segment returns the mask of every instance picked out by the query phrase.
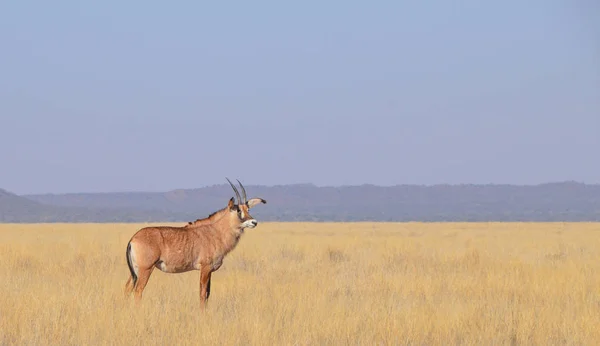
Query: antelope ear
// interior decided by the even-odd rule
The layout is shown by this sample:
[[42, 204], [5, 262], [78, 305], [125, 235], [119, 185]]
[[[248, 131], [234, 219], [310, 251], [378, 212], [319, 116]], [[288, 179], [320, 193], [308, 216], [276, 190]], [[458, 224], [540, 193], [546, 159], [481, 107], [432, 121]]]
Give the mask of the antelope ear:
[[267, 203], [266, 200], [265, 200], [261, 198], [252, 198], [246, 202], [246, 206], [247, 204], [248, 208], [251, 208], [260, 203], [266, 204]]
[[229, 200], [228, 205], [229, 206], [227, 206], [229, 210], [230, 210], [234, 209], [235, 205], [234, 199], [233, 197]]

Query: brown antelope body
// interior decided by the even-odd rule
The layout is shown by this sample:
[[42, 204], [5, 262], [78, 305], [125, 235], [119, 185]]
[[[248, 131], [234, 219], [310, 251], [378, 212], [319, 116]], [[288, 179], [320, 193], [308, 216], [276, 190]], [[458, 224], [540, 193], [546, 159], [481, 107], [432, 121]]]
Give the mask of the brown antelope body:
[[245, 190], [242, 184], [238, 181], [242, 191], [242, 198], [234, 185], [227, 179], [236, 194], [237, 204], [232, 197], [226, 207], [210, 215], [204, 219], [199, 219], [182, 227], [159, 226], [142, 228], [132, 237], [127, 246], [126, 255], [127, 263], [131, 274], [126, 284], [125, 289], [126, 294], [133, 292], [137, 302], [141, 299], [143, 291], [153, 270], [157, 268], [166, 273], [181, 273], [197, 269], [200, 273], [200, 301], [203, 309], [210, 294], [211, 274], [221, 267], [224, 257], [235, 248], [245, 228], [256, 228], [257, 222], [249, 213], [249, 209], [260, 203], [266, 203], [265, 199], [257, 198], [247, 199]]

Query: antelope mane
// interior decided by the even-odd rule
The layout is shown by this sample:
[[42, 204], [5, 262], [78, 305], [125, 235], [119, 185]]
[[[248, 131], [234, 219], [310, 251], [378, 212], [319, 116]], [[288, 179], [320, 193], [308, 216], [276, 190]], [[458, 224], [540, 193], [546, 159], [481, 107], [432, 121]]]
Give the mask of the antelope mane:
[[219, 220], [226, 215], [227, 209], [227, 207], [224, 208], [219, 210], [212, 213], [207, 217], [202, 219], [198, 219], [194, 221], [189, 221], [187, 225], [184, 226], [188, 227], [186, 226], [202, 225], [211, 224]]

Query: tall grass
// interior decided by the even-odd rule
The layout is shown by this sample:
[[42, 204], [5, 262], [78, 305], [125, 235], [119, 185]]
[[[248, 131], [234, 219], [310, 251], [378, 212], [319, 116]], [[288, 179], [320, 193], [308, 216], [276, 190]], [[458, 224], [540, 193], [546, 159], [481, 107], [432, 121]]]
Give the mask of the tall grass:
[[427, 224], [413, 223], [264, 223], [244, 234], [237, 248], [226, 258], [222, 267], [213, 275], [211, 295], [206, 313], [199, 312], [199, 273], [167, 274], [155, 270], [144, 293], [143, 303], [138, 307], [122, 293], [128, 274], [125, 256], [126, 242], [141, 225], [121, 224], [110, 225], [88, 224], [0, 225], [0, 345], [190, 345], [207, 344], [230, 345], [280, 345], [467, 344], [472, 345], [539, 344], [600, 345], [600, 224], [456, 223]]

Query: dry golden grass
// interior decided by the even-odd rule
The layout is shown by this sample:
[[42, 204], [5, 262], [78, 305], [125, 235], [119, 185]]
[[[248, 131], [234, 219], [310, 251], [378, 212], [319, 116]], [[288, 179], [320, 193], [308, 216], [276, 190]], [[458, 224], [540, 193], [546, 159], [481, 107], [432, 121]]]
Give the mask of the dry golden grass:
[[2, 256], [0, 271], [0, 344], [53, 345], [156, 344], [160, 345], [215, 344], [221, 345], [436, 344], [502, 345], [507, 344], [551, 344], [594, 345], [600, 343], [600, 224], [454, 223], [441, 224], [397, 223], [310, 224], [306, 223], [261, 223], [257, 229], [247, 231], [238, 246], [225, 260], [222, 268], [213, 275], [212, 292], [206, 314], [199, 313], [198, 273], [168, 274], [155, 270], [146, 289], [141, 307], [137, 309], [132, 299], [124, 299], [122, 290], [128, 275], [125, 254], [126, 242], [141, 225], [58, 224], [46, 225], [0, 225], [0, 249]]

